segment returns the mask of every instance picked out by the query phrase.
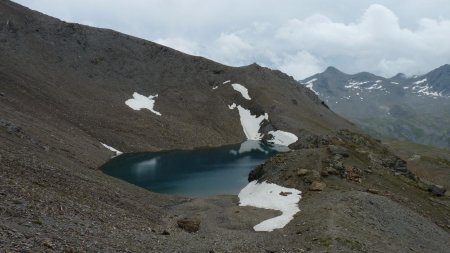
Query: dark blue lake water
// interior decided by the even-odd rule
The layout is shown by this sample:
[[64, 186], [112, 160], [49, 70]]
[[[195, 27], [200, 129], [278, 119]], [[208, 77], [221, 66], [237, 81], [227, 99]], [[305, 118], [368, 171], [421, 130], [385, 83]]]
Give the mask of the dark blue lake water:
[[155, 192], [195, 197], [225, 194], [236, 194], [248, 183], [247, 179], [250, 171], [277, 153], [287, 151], [285, 147], [267, 145], [257, 141], [247, 141], [241, 144], [206, 149], [144, 153], [134, 153], [124, 154], [114, 158], [101, 167], [102, 171], [109, 175], [126, 181], [149, 190]]

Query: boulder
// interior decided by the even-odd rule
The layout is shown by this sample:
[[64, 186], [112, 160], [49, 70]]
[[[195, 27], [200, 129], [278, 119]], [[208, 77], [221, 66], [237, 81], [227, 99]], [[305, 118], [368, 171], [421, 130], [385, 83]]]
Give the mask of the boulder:
[[198, 231], [200, 227], [200, 221], [195, 219], [187, 218], [182, 218], [184, 219], [179, 219], [177, 222], [178, 226], [184, 230], [190, 233], [193, 233]]
[[443, 186], [439, 185], [436, 185], [432, 184], [428, 186], [428, 191], [437, 196], [444, 196], [446, 191], [446, 190]]
[[306, 169], [300, 169], [297, 171], [297, 175], [300, 176], [305, 176], [308, 172], [308, 170]]
[[310, 186], [309, 189], [309, 190], [314, 191], [323, 191], [326, 187], [326, 186], [325, 182], [319, 181], [313, 181]]
[[263, 164], [261, 164], [251, 171], [248, 176], [248, 181], [250, 182], [256, 180], [257, 180], [263, 176], [264, 172]]
[[344, 157], [349, 157], [349, 153], [347, 149], [341, 146], [335, 145], [329, 145], [328, 147], [328, 151], [333, 155], [340, 155]]
[[319, 172], [315, 170], [311, 170], [313, 171], [309, 171], [305, 177], [303, 179], [304, 182], [308, 183], [312, 183], [313, 181], [317, 181], [321, 179], [321, 176]]

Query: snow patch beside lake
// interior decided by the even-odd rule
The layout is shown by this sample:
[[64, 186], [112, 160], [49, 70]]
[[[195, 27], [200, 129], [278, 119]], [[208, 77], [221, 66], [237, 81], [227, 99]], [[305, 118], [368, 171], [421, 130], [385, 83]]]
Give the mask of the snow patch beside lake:
[[[265, 115], [260, 115], [258, 118], [256, 115], [252, 115], [249, 109], [246, 109], [239, 105], [237, 107], [240, 117], [240, 121], [244, 132], [248, 140], [261, 140], [263, 136], [261, 133], [259, 133], [260, 126], [263, 120], [267, 120], [268, 118], [267, 112]], [[230, 107], [230, 109], [234, 109], [236, 106], [232, 107], [234, 108]]]
[[248, 89], [242, 85], [240, 84], [235, 83], [233, 84], [232, 85], [233, 89], [241, 93], [241, 94], [245, 99], [250, 100], [251, 100], [251, 99], [248, 93]]
[[101, 143], [103, 146], [111, 151], [115, 154], [113, 157], [118, 156], [122, 154], [124, 153], [120, 151], [119, 151], [116, 149], [103, 143]]
[[[234, 104], [228, 105], [228, 108], [232, 110], [238, 107], [238, 113], [239, 111], [241, 125], [246, 136], [248, 140], [263, 140], [264, 135], [259, 132], [262, 122], [269, 119], [268, 114], [266, 113], [257, 117], [256, 115], [252, 115], [250, 110], [246, 109], [239, 105]], [[297, 141], [298, 137], [291, 133], [279, 130], [275, 131], [270, 131], [269, 134], [273, 136], [267, 142], [277, 145], [287, 146]], [[233, 83], [232, 86], [236, 91], [240, 92], [243, 97], [248, 100], [252, 100], [248, 94], [248, 89], [241, 84]], [[318, 79], [313, 79], [307, 82], [311, 84]]]
[[298, 139], [298, 137], [292, 133], [279, 130], [275, 131], [269, 131], [269, 135], [270, 133], [273, 137], [273, 139], [268, 141], [271, 143], [279, 145], [288, 146], [293, 143], [295, 143]]
[[125, 104], [134, 110], [148, 109], [149, 110], [160, 117], [161, 115], [162, 114], [154, 110], [155, 100], [158, 96], [158, 94], [157, 94], [153, 96], [151, 95], [147, 97], [140, 94], [136, 92], [133, 93], [133, 98], [126, 101], [125, 100]]
[[282, 215], [266, 220], [253, 227], [255, 231], [264, 231], [268, 232], [282, 228], [288, 224], [293, 218], [296, 213], [300, 211], [298, 204], [301, 198], [301, 191], [291, 188], [286, 188], [275, 184], [263, 182], [258, 184], [256, 180], [251, 182], [244, 188], [240, 192], [238, 196], [240, 200], [240, 206], [251, 206], [259, 208], [278, 210], [282, 212]]

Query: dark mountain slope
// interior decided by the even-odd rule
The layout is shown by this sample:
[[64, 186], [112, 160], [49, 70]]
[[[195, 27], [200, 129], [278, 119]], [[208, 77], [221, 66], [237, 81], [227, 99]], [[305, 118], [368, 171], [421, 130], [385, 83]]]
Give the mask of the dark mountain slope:
[[[130, 151], [214, 145], [239, 142], [245, 139], [237, 111], [228, 109], [233, 102], [244, 104], [254, 113], [261, 114], [267, 112], [273, 127], [298, 134], [300, 129], [321, 133], [342, 128], [353, 128], [350, 124], [321, 105], [316, 98], [303, 88], [296, 88], [296, 82], [284, 74], [255, 65], [239, 68], [228, 67], [203, 58], [190, 56], [154, 43], [112, 31], [66, 23], [25, 9], [7, 1], [0, 3], [1, 42], [0, 47], [0, 72], [2, 83], [1, 92], [5, 93], [5, 99], [11, 106], [25, 110], [30, 107], [43, 113], [47, 112], [68, 122], [97, 139], [121, 150]], [[158, 116], [146, 110], [136, 112], [124, 104], [125, 100], [132, 98], [134, 91], [146, 96], [158, 94], [154, 108], [163, 115]], [[249, 91], [252, 101], [243, 100], [230, 84], [235, 82], [244, 85]], [[227, 79], [232, 82], [222, 86]], [[217, 85], [221, 87], [215, 90], [211, 89]]]

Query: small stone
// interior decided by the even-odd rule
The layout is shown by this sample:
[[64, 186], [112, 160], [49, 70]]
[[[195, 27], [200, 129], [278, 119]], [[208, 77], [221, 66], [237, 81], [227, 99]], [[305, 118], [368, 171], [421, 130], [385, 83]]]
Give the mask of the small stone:
[[328, 150], [331, 154], [336, 155], [340, 155], [344, 157], [349, 157], [349, 153], [347, 149], [341, 146], [333, 145], [329, 145], [328, 148]]
[[345, 168], [342, 162], [337, 162], [334, 166], [335, 169], [338, 170], [345, 170]]
[[374, 194], [379, 194], [380, 193], [379, 190], [371, 188], [370, 188], [366, 190], [368, 192]]
[[428, 186], [428, 191], [437, 196], [444, 196], [446, 191], [446, 190], [443, 186], [439, 185], [433, 185], [433, 184]]
[[6, 95], [2, 92], [0, 92], [0, 96], [3, 97]]
[[283, 191], [278, 194], [282, 196], [287, 196], [292, 194], [292, 192], [283, 192]]
[[298, 176], [305, 176], [308, 172], [308, 170], [306, 169], [299, 169], [297, 173]]
[[341, 156], [343, 155], [338, 154], [334, 155], [333, 160], [338, 161], [339, 161], [345, 157]]
[[368, 169], [366, 169], [363, 171], [369, 174], [372, 174], [374, 172], [372, 170], [367, 168]]
[[324, 182], [318, 181], [313, 181], [309, 188], [309, 190], [314, 191], [322, 191], [326, 188], [326, 184]]
[[329, 174], [328, 173], [326, 170], [324, 170], [320, 172], [320, 175], [323, 177], [328, 177]]
[[313, 170], [308, 172], [307, 176], [304, 177], [303, 181], [307, 183], [312, 183], [314, 181], [320, 180], [321, 176], [319, 172], [315, 170]]
[[329, 175], [338, 175], [339, 174], [337, 170], [333, 168], [327, 168], [326, 170]]
[[177, 221], [178, 227], [179, 227], [186, 231], [190, 233], [193, 233], [198, 231], [200, 227], [200, 221], [195, 219], [188, 218], [184, 218]]
[[170, 233], [166, 230], [165, 230], [160, 234], [165, 235], [170, 235]]
[[53, 249], [54, 247], [53, 243], [48, 239], [44, 239], [46, 240], [43, 240], [41, 244], [43, 245], [41, 246], [44, 246], [48, 248]]

